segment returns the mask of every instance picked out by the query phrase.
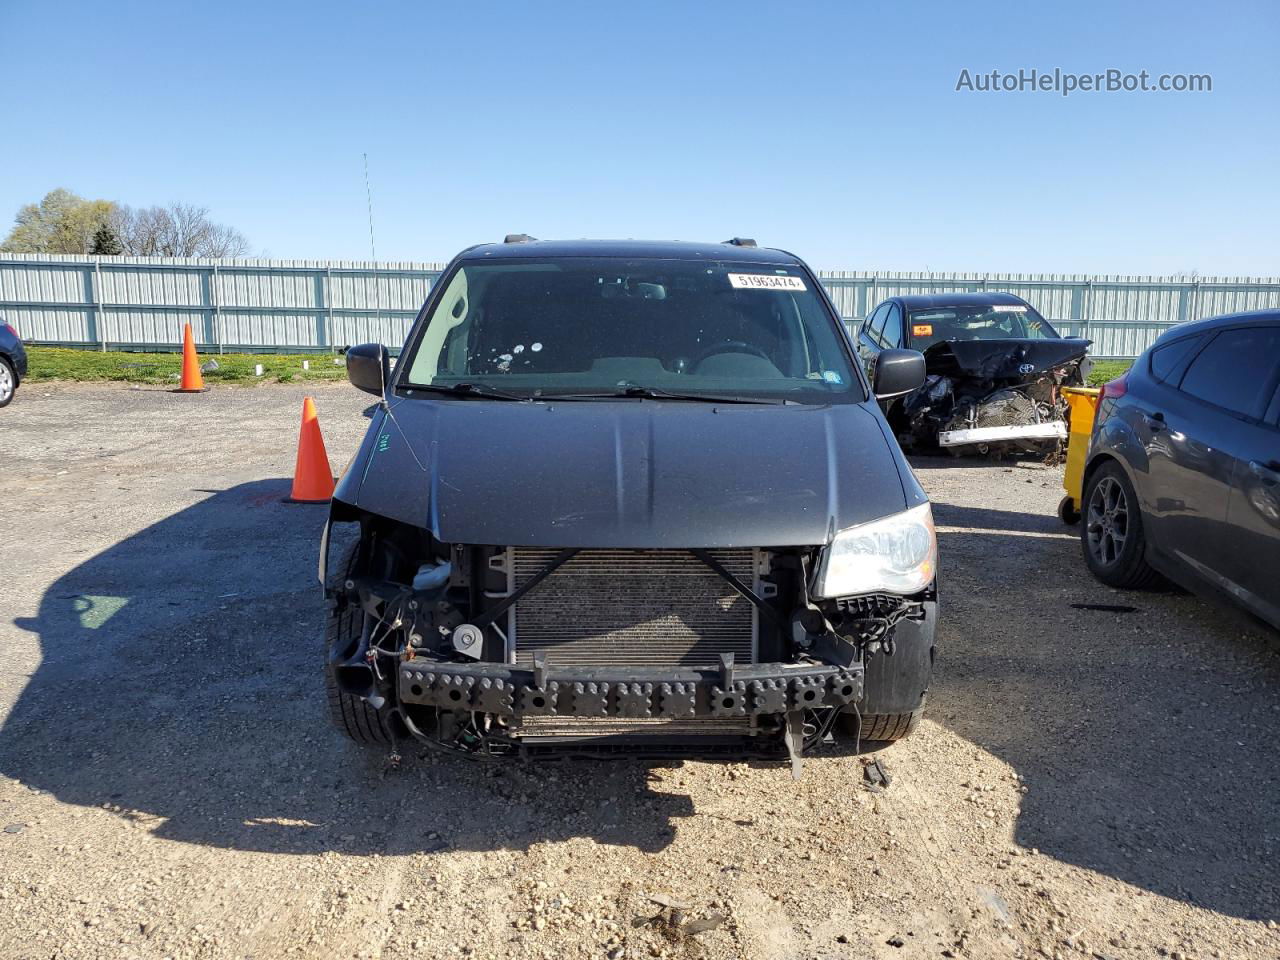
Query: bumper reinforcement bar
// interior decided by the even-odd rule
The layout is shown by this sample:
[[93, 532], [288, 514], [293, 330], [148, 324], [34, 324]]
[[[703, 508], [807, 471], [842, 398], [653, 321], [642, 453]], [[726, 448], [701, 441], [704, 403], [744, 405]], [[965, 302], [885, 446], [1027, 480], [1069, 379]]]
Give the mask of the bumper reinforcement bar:
[[862, 698], [863, 665], [848, 666], [757, 664], [737, 666], [728, 671], [720, 667], [660, 669], [646, 668], [554, 668], [541, 663], [532, 668], [490, 663], [459, 664], [417, 660], [404, 663], [398, 669], [400, 702], [404, 703], [513, 716], [547, 716], [661, 718], [728, 718], [778, 714], [823, 707], [843, 707]]
[[992, 443], [1017, 440], [1065, 440], [1067, 436], [1067, 427], [1064, 421], [1049, 421], [1044, 423], [973, 428], [939, 432], [938, 445], [943, 448], [980, 443]]

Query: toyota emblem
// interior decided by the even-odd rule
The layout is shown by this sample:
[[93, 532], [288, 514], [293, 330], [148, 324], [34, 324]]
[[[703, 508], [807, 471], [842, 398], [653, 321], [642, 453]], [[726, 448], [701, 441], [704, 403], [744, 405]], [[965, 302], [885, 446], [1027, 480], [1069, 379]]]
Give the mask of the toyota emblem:
[[1034, 363], [1022, 363], [1018, 369], [1020, 374], [1027, 375], [1033, 373], [1035, 369]]

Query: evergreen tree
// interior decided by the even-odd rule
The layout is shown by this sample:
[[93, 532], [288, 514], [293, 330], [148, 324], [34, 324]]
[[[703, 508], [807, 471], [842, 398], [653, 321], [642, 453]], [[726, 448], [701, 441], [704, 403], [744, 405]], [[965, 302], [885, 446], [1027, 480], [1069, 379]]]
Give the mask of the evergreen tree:
[[123, 248], [118, 238], [107, 223], [100, 225], [94, 234], [89, 253], [99, 255], [117, 256], [123, 254]]

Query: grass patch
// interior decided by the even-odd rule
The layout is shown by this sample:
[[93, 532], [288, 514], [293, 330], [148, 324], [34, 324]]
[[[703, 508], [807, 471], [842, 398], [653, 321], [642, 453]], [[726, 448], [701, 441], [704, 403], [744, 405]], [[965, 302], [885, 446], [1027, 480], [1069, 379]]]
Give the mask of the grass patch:
[[1117, 378], [1132, 366], [1133, 360], [1102, 360], [1095, 362], [1088, 378], [1088, 385], [1092, 387], [1099, 387], [1108, 382]]
[[[28, 346], [29, 370], [26, 379], [33, 382], [59, 380], [94, 382], [113, 381], [146, 384], [176, 384], [180, 380], [182, 359], [180, 353], [103, 352], [70, 348]], [[223, 355], [201, 355], [200, 363], [216, 362], [217, 369], [202, 371], [206, 385], [224, 383], [249, 385], [264, 382], [291, 382], [313, 380], [345, 380], [346, 374], [345, 363], [335, 364], [333, 355], [327, 354], [227, 354]], [[262, 364], [264, 372], [261, 378], [254, 373], [256, 364]], [[304, 370], [302, 363], [309, 360], [310, 370]]]
[[[59, 380], [94, 382], [113, 381], [147, 384], [177, 384], [181, 374], [181, 353], [160, 353], [103, 352], [70, 348], [30, 346], [28, 380], [33, 382]], [[206, 383], [253, 384], [263, 382], [292, 382], [312, 380], [344, 380], [346, 376], [345, 364], [335, 364], [331, 354], [237, 354], [201, 355], [201, 364], [214, 360], [219, 368], [203, 372]], [[1088, 381], [1090, 386], [1099, 386], [1118, 377], [1133, 364], [1130, 360], [1096, 360]], [[264, 367], [263, 377], [254, 375], [257, 363]], [[301, 363], [309, 360], [310, 370], [304, 370]]]

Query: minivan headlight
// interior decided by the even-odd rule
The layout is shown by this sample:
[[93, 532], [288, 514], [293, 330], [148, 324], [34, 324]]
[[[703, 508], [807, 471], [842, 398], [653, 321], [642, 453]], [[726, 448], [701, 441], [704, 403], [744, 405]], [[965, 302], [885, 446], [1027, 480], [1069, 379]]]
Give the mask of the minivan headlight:
[[937, 562], [937, 540], [930, 504], [925, 503], [906, 511], [840, 531], [823, 551], [814, 591], [815, 596], [825, 598], [880, 592], [906, 595], [924, 590], [935, 578]]

